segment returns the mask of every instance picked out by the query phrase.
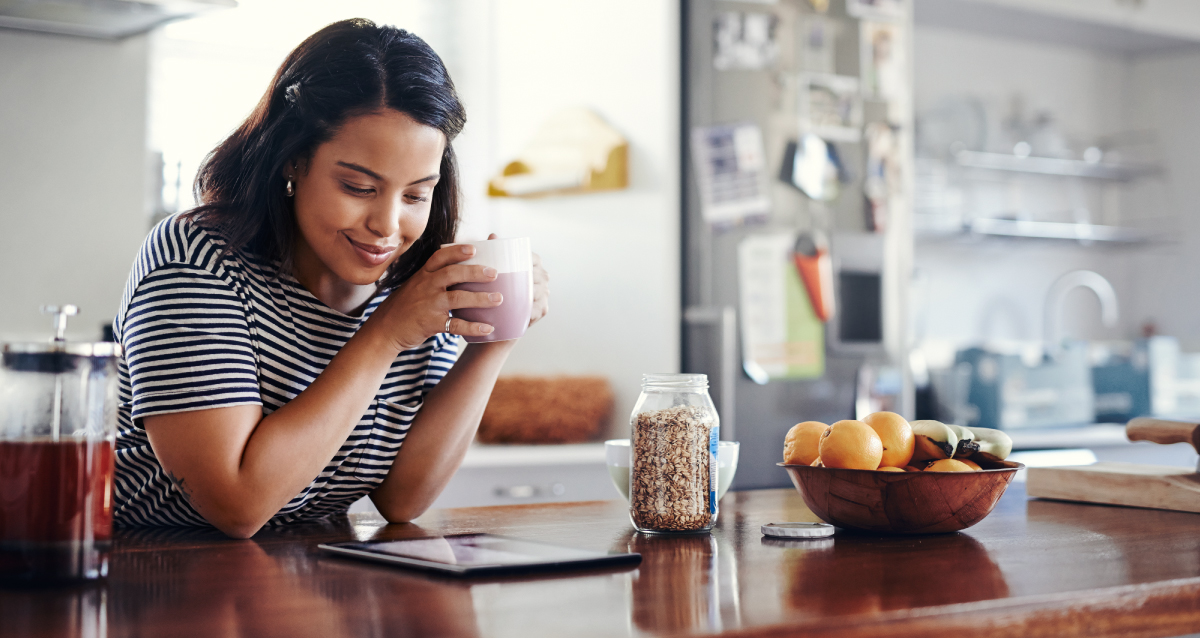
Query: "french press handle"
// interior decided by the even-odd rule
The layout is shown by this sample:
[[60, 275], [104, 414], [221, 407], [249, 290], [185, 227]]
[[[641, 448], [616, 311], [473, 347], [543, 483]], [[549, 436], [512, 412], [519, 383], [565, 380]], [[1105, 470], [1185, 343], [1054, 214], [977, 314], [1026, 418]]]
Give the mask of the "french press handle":
[[77, 306], [70, 304], [66, 304], [61, 306], [51, 305], [45, 305], [41, 306], [41, 313], [53, 315], [55, 336], [50, 340], [53, 342], [64, 342], [68, 317], [79, 314], [79, 310]]

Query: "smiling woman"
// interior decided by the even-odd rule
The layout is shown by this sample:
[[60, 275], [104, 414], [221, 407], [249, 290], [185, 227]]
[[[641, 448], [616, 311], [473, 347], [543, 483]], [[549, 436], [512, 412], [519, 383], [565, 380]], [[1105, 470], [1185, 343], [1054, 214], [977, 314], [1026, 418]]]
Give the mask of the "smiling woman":
[[[421, 39], [405, 31], [350, 19], [321, 29], [289, 55], [249, 118], [207, 157], [195, 184], [201, 207], [159, 223], [146, 240], [131, 273], [114, 328], [123, 350], [114, 518], [117, 525], [214, 525], [231, 536], [247, 538], [263, 527], [340, 513], [365, 494], [390, 521], [408, 521], [428, 508], [459, 466], [513, 341], [473, 345], [460, 355], [458, 335], [489, 335], [493, 326], [449, 317], [453, 309], [499, 306], [504, 300], [500, 294], [447, 290], [458, 283], [493, 281], [495, 269], [460, 264], [475, 252], [471, 246], [438, 247], [453, 240], [458, 217], [457, 175], [452, 144], [466, 117], [440, 59]], [[547, 313], [547, 278], [535, 255], [533, 323]]]

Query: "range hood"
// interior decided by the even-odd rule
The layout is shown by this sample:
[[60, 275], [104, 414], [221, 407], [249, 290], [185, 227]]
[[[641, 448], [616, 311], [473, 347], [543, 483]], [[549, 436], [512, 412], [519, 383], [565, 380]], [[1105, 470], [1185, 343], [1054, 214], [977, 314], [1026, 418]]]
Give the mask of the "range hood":
[[190, 17], [216, 9], [237, 7], [235, 0], [0, 0], [0, 27], [67, 35], [114, 40], [146, 32], [167, 22]]

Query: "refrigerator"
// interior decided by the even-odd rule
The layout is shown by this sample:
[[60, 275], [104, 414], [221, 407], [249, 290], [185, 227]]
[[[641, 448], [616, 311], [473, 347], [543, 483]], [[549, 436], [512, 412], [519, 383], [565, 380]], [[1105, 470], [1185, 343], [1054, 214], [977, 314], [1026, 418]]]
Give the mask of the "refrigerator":
[[[721, 420], [721, 439], [739, 441], [741, 448], [734, 490], [788, 486], [787, 474], [780, 466], [784, 437], [792, 425], [809, 419], [829, 423], [886, 408], [913, 418], [912, 372], [908, 363], [908, 295], [912, 257], [911, 206], [912, 144], [911, 0], [787, 0], [748, 2], [681, 0], [682, 125], [682, 371], [707, 374]], [[820, 266], [803, 271], [801, 262]]]

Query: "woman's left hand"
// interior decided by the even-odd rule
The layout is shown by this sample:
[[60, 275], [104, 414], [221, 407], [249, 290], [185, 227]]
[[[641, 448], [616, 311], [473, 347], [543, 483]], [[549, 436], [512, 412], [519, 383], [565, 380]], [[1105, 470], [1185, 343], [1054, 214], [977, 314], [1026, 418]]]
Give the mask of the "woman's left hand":
[[535, 253], [532, 256], [533, 269], [532, 273], [533, 283], [533, 296], [530, 326], [548, 314], [549, 304], [549, 275], [543, 267], [541, 257]]

